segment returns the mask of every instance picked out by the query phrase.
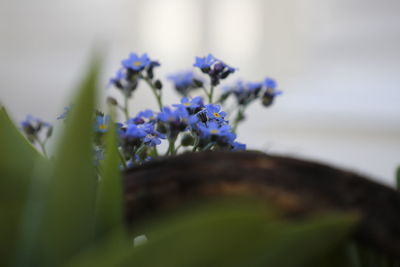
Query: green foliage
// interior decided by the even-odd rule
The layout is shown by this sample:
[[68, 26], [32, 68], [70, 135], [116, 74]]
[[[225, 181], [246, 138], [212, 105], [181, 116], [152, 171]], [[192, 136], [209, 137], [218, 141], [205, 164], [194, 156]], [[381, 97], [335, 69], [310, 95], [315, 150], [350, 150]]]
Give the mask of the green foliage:
[[[17, 265], [25, 266], [29, 263], [39, 266], [57, 266], [92, 242], [94, 236], [93, 225], [96, 189], [96, 174], [93, 164], [92, 145], [93, 110], [95, 106], [95, 95], [98, 85], [98, 62], [94, 60], [87, 76], [82, 83], [70, 119], [66, 122], [65, 132], [57, 150], [54, 161], [39, 175], [46, 181], [46, 185], [39, 189], [35, 188], [31, 190], [39, 195], [32, 195], [31, 200], [41, 203], [40, 210], [35, 206], [28, 206], [26, 212], [35, 218], [37, 229], [30, 229], [35, 233], [21, 237], [21, 246], [18, 252]], [[29, 211], [29, 207], [36, 209]], [[31, 222], [25, 221], [26, 225]]]
[[397, 166], [396, 173], [396, 186], [399, 191], [400, 189], [400, 165], [398, 168]]
[[[137, 227], [134, 235], [123, 228], [123, 191], [119, 157], [115, 132], [111, 124], [106, 139], [106, 156], [100, 167], [100, 178], [95, 171], [92, 142], [93, 113], [100, 64], [96, 58], [92, 63], [88, 73], [81, 84], [72, 113], [65, 126], [65, 131], [52, 160], [45, 159], [27, 142], [14, 125], [3, 108], [0, 111], [0, 202], [2, 214], [0, 233], [1, 266], [73, 266], [164, 266], [285, 266], [289, 267], [328, 266], [392, 266], [381, 255], [363, 251], [356, 247], [349, 246], [350, 236], [358, 221], [350, 214], [329, 214], [299, 221], [287, 221], [259, 202], [234, 199], [191, 205], [173, 214], [155, 216]], [[133, 247], [133, 237], [145, 233], [149, 242]]]
[[26, 202], [28, 189], [31, 181], [30, 177], [35, 163], [42, 157], [34, 148], [22, 135], [12, 122], [7, 113], [4, 107], [0, 107], [0, 209], [1, 213], [0, 228], [0, 235], [2, 240], [6, 240], [8, 242], [0, 242], [0, 264], [9, 265], [10, 257], [16, 245], [18, 225], [22, 214], [22, 210]]
[[106, 139], [106, 153], [105, 158], [101, 167], [101, 177], [98, 188], [98, 193], [96, 211], [96, 236], [101, 237], [108, 234], [114, 230], [122, 226], [123, 214], [123, 202], [122, 181], [121, 172], [119, 168], [120, 162], [119, 153], [117, 149], [117, 137], [112, 123], [110, 123], [109, 130]]
[[[334, 216], [322, 217], [308, 220], [303, 222], [289, 223], [267, 215], [268, 210], [256, 206], [252, 203], [239, 203], [234, 205], [227, 203], [220, 205], [215, 204], [196, 209], [166, 221], [163, 226], [149, 232], [150, 243], [137, 248], [130, 259], [139, 266], [289, 266], [302, 266], [313, 261], [313, 259], [328, 252], [346, 239], [355, 223], [355, 218], [351, 216], [338, 214]], [[152, 258], [151, 255], [158, 255]]]

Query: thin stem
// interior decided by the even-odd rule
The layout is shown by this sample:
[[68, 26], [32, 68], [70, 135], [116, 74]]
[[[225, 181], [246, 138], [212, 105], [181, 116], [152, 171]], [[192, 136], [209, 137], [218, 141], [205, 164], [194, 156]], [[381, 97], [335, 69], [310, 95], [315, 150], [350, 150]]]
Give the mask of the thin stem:
[[235, 118], [233, 123], [232, 130], [235, 134], [237, 129], [237, 128], [239, 124], [243, 119], [244, 111], [245, 108], [242, 106], [240, 106], [237, 113], [236, 118]]
[[129, 118], [129, 111], [128, 98], [125, 93], [124, 95], [124, 105], [123, 110], [126, 120], [130, 119]]
[[203, 86], [201, 86], [201, 87], [205, 93], [207, 97], [208, 99], [209, 97], [209, 93], [207, 89]]
[[211, 142], [205, 146], [202, 150], [203, 151], [209, 150], [216, 144], [213, 142]]
[[147, 145], [143, 144], [136, 150], [135, 154], [139, 156], [140, 158], [140, 153], [144, 151], [143, 150], [147, 147], [145, 146]]
[[167, 155], [175, 155], [175, 143], [176, 139], [169, 139], [169, 145], [167, 153]]
[[153, 150], [155, 155], [157, 158], [158, 156], [158, 151], [156, 147], [155, 146]]
[[196, 136], [194, 145], [192, 151], [193, 152], [195, 152], [197, 149], [199, 145], [200, 141], [199, 137], [197, 136]]
[[227, 115], [228, 113], [228, 118], [229, 118], [233, 115], [234, 111], [240, 107], [240, 105], [233, 104], [232, 106], [227, 109], [226, 108]]
[[175, 149], [175, 153], [176, 155], [178, 151], [182, 146], [182, 144], [178, 145]]
[[208, 96], [209, 98], [209, 102], [211, 105], [213, 101], [214, 87], [212, 84], [210, 87], [210, 92]]
[[148, 77], [141, 76], [149, 86], [151, 89], [157, 101], [157, 103], [159, 107], [160, 111], [162, 111], [163, 104], [162, 103], [161, 94], [157, 93], [157, 89], [158, 90], [151, 81]]

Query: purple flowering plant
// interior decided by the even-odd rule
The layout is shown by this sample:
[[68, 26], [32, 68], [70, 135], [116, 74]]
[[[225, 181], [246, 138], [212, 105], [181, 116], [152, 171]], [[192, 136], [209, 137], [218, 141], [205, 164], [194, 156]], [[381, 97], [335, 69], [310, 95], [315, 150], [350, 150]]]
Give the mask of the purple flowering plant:
[[[120, 91], [123, 97], [123, 104], [110, 96], [106, 100], [113, 111], [124, 118], [118, 122], [110, 118], [115, 117], [96, 111], [94, 129], [95, 140], [93, 145], [97, 160], [101, 160], [104, 152], [104, 136], [111, 129], [115, 129], [118, 137], [118, 149], [123, 168], [139, 165], [160, 156], [167, 156], [187, 152], [225, 150], [230, 151], [246, 150], [246, 145], [238, 142], [236, 133], [238, 125], [245, 120], [245, 110], [251, 103], [258, 101], [267, 108], [273, 103], [275, 97], [281, 94], [274, 79], [266, 78], [260, 82], [251, 82], [237, 81], [234, 85], [224, 87], [220, 90], [215, 90], [223, 81], [238, 70], [210, 54], [204, 57], [196, 57], [193, 65], [194, 69], [175, 73], [167, 76], [167, 80], [171, 82], [176, 91], [182, 98], [176, 104], [168, 105], [163, 104], [163, 85], [160, 79], [156, 78], [154, 70], [160, 66], [159, 62], [150, 58], [146, 53], [142, 54], [131, 53], [128, 58], [121, 61], [121, 65], [115, 76], [110, 79], [108, 89], [112, 87]], [[141, 83], [146, 84], [155, 98], [158, 108], [144, 110], [135, 115], [131, 114], [129, 106], [135, 92]], [[45, 153], [45, 147], [39, 136], [39, 132], [46, 127], [52, 129], [50, 125], [39, 120], [34, 121], [30, 118], [22, 123], [22, 129], [33, 143], [38, 141]], [[73, 106], [68, 106], [58, 119], [66, 120]], [[228, 111], [224, 111], [229, 102], [233, 105]], [[114, 126], [110, 127], [112, 121]]]

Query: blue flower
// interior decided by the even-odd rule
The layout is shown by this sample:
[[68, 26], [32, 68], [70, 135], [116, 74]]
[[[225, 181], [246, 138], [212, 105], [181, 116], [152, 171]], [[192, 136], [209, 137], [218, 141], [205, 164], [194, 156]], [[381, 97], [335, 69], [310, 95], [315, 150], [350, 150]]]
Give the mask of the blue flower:
[[174, 83], [174, 86], [178, 93], [182, 95], [182, 96], [186, 96], [192, 91], [196, 89], [202, 87], [203, 83], [202, 79], [198, 77], [191, 71], [185, 71], [183, 72], [179, 72], [168, 76], [167, 78]]
[[152, 160], [153, 158], [149, 156], [148, 156], [144, 159], [143, 160], [137, 155], [135, 155], [134, 158], [132, 158], [128, 161], [126, 163], [127, 168], [132, 168], [132, 167], [140, 165], [146, 162], [148, 162]]
[[149, 109], [139, 112], [138, 116], [141, 117], [151, 120], [154, 120], [156, 117], [153, 111]]
[[152, 147], [161, 144], [161, 140], [159, 139], [164, 139], [166, 138], [165, 135], [155, 130], [154, 125], [155, 124], [150, 123], [146, 123], [142, 125], [141, 124], [142, 129], [146, 132], [146, 136], [144, 137], [143, 141], [146, 145]]
[[223, 121], [226, 115], [226, 112], [222, 111], [220, 105], [208, 104], [205, 107], [205, 111], [208, 118], [210, 119], [214, 119], [218, 121]]
[[227, 78], [230, 74], [234, 73], [236, 69], [232, 67], [231, 67], [222, 61], [214, 57], [214, 56], [210, 54], [206, 57], [196, 57], [196, 61], [194, 65], [192, 65], [199, 68], [203, 71], [201, 72], [208, 74], [211, 80], [211, 84], [214, 86], [218, 85], [220, 82], [220, 80]]
[[28, 115], [25, 120], [21, 122], [21, 126], [23, 131], [26, 135], [30, 142], [34, 143], [40, 139], [39, 135], [45, 128], [46, 130], [46, 138], [52, 137], [51, 136], [53, 131], [53, 127], [51, 124], [44, 121], [40, 119], [34, 117], [30, 115]]
[[194, 73], [191, 71], [187, 71], [183, 72], [179, 72], [168, 76], [167, 79], [173, 82], [176, 87], [189, 87], [193, 85]]
[[242, 151], [246, 150], [246, 144], [244, 144], [237, 142], [233, 142], [232, 147], [232, 151]]
[[125, 69], [122, 68], [118, 70], [114, 77], [112, 77], [109, 81], [109, 85], [114, 85], [119, 88], [122, 88], [123, 86], [123, 79], [124, 81], [127, 77], [125, 70]]
[[[157, 145], [161, 144], [161, 139], [160, 141], [161, 136], [150, 134], [148, 134], [144, 139], [144, 143], [147, 145], [151, 147], [153, 147]], [[162, 139], [165, 139], [165, 137], [163, 136], [164, 138]]]
[[230, 95], [234, 95], [239, 105], [246, 106], [255, 100], [261, 98], [264, 106], [268, 106], [273, 103], [273, 98], [283, 92], [276, 90], [277, 84], [273, 79], [267, 78], [262, 82], [249, 82], [237, 81], [235, 85], [228, 87], [224, 88], [223, 94], [222, 101], [225, 101]]
[[110, 118], [107, 114], [106, 116], [102, 115], [98, 115], [96, 116], [95, 127], [95, 131], [100, 133], [104, 133], [107, 132], [110, 119]]
[[193, 109], [197, 109], [202, 107], [204, 106], [203, 99], [202, 97], [198, 96], [190, 100], [189, 98], [185, 97], [182, 98], [180, 102], [182, 103], [180, 104], [175, 104], [172, 106], [176, 107]]
[[264, 81], [264, 84], [266, 88], [275, 89], [276, 89], [277, 85], [277, 82], [276, 84], [275, 80], [272, 79], [267, 77]]
[[57, 120], [63, 119], [65, 120], [72, 109], [72, 105], [68, 105], [70, 106], [64, 107], [64, 111], [61, 115], [57, 117]]
[[212, 54], [208, 54], [208, 56], [206, 57], [196, 57], [195, 62], [193, 65], [194, 67], [198, 67], [198, 68], [202, 69], [202, 70], [211, 68], [212, 64], [214, 64], [217, 60]]
[[21, 122], [21, 126], [23, 129], [32, 128], [37, 133], [43, 128], [48, 128], [52, 127], [52, 125], [38, 118], [36, 118], [31, 115], [27, 115], [26, 119]]
[[125, 68], [133, 70], [138, 72], [142, 70], [146, 67], [152, 62], [146, 53], [139, 57], [136, 53], [131, 53], [129, 57], [129, 58], [126, 59], [122, 61], [122, 64]]
[[152, 110], [148, 109], [138, 113], [137, 116], [128, 120], [127, 123], [142, 124], [146, 122], [151, 122], [155, 123], [156, 117], [155, 113]]
[[225, 136], [229, 134], [231, 129], [232, 128], [228, 125], [227, 124], [223, 125], [222, 126], [215, 122], [210, 122], [206, 125], [207, 124], [200, 124], [199, 127], [201, 131], [201, 135], [206, 138], [210, 137], [211, 135], [220, 136]]
[[160, 121], [168, 123], [177, 123], [183, 121], [187, 121], [189, 117], [189, 113], [188, 112], [185, 108], [179, 107], [174, 110], [173, 110], [168, 107], [164, 107], [162, 111], [162, 112], [159, 113], [157, 117]]
[[186, 108], [182, 107], [178, 107], [174, 110], [171, 109], [167, 107], [164, 107], [162, 111], [158, 115], [158, 119], [161, 125], [165, 127], [168, 134], [168, 139], [172, 139], [172, 140], [176, 139], [180, 132], [185, 132], [188, 128], [190, 116], [189, 113]]
[[266, 78], [264, 82], [266, 89], [262, 97], [262, 102], [263, 106], [268, 107], [272, 105], [276, 96], [282, 94], [282, 91], [278, 91], [276, 82], [272, 79], [268, 78]]
[[246, 85], [248, 89], [248, 90], [253, 92], [257, 90], [260, 90], [263, 86], [264, 84], [261, 82], [248, 82]]
[[144, 138], [147, 134], [147, 132], [141, 127], [135, 124], [128, 124], [125, 132], [124, 132], [122, 137], [124, 137], [130, 139], [139, 139]]

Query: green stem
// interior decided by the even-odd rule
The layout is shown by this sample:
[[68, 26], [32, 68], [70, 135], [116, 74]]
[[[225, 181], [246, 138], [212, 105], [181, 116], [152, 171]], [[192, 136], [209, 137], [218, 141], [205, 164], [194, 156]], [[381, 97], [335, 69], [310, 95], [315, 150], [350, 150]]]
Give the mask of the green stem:
[[175, 148], [175, 143], [176, 139], [169, 139], [169, 145], [167, 153], [167, 155], [174, 155], [176, 154], [175, 151], [176, 153]]
[[140, 158], [140, 155], [146, 147], [146, 146], [147, 145], [143, 144], [136, 150], [135, 154], [139, 156]]
[[178, 145], [175, 149], [175, 153], [176, 155], [178, 151], [182, 146], [182, 144]]
[[237, 128], [239, 124], [243, 119], [244, 111], [244, 107], [240, 106], [242, 107], [239, 107], [236, 117], [234, 120], [232, 128], [233, 133], [236, 133], [237, 129]]
[[156, 147], [154, 147], [154, 150], [153, 150], [156, 157], [158, 157], [158, 151]]
[[158, 89], [157, 88], [156, 89], [154, 85], [148, 77], [141, 76], [149, 86], [151, 89], [157, 101], [157, 103], [159, 107], [160, 111], [162, 111], [163, 103], [162, 105], [161, 92], [160, 94], [158, 93], [157, 92]]
[[209, 150], [216, 144], [213, 142], [211, 142], [205, 146], [202, 150], [203, 151]]
[[212, 84], [210, 87], [210, 92], [208, 96], [209, 98], [209, 102], [211, 105], [213, 101], [214, 87]]
[[192, 152], [195, 152], [197, 149], [200, 142], [200, 140], [198, 136], [196, 136], [195, 142], [193, 147]]
[[207, 89], [203, 86], [201, 86], [201, 87], [205, 93], [207, 97], [208, 99], [209, 97], [209, 93]]
[[123, 110], [126, 120], [130, 119], [129, 118], [129, 111], [128, 98], [125, 93], [124, 95], [124, 105]]

